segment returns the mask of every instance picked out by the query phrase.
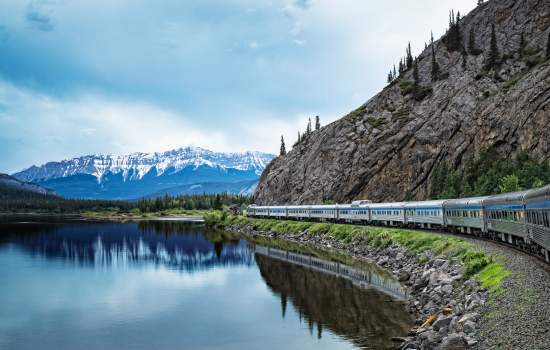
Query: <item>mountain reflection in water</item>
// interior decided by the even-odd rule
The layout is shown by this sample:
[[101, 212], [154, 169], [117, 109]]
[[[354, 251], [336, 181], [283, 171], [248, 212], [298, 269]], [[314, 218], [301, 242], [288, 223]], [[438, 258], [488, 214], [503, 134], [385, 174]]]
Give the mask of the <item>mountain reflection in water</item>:
[[[18, 281], [36, 279], [31, 289], [13, 292], [4, 285], [0, 290], [5, 306], [0, 300], [0, 349], [3, 341], [12, 349], [39, 347], [46, 349], [58, 348], [62, 344], [68, 344], [75, 348], [96, 348], [85, 344], [95, 344], [101, 337], [105, 349], [119, 349], [121, 344], [143, 349], [152, 348], [257, 348], [336, 349], [354, 347], [379, 349], [392, 348], [391, 337], [404, 335], [411, 324], [411, 318], [404, 310], [402, 303], [387, 294], [372, 288], [361, 288], [355, 276], [363, 276], [360, 270], [295, 253], [272, 249], [279, 257], [270, 256], [266, 247], [256, 245], [227, 232], [206, 230], [201, 224], [169, 221], [144, 221], [137, 223], [43, 222], [0, 222], [0, 260], [6, 262], [18, 251], [32, 259], [33, 272], [13, 271], [16, 263], [0, 266], [0, 274], [7, 276], [6, 282], [24, 289], [28, 285]], [[129, 283], [134, 288], [146, 282], [146, 291], [139, 313], [131, 307], [118, 307], [115, 316], [102, 311], [103, 290], [116, 294], [118, 290], [104, 283], [111, 280], [102, 275], [94, 275], [93, 271], [98, 270]], [[158, 270], [165, 277], [162, 268], [182, 276], [212, 273], [229, 277], [208, 285], [189, 285], [179, 292], [162, 289], [176, 286], [155, 283], [154, 274]], [[88, 305], [85, 315], [102, 320], [99, 324], [108, 324], [115, 317], [118, 321], [108, 327], [110, 333], [76, 329], [79, 322], [52, 323], [50, 318], [71, 320]], [[365, 274], [372, 285], [398, 297], [401, 290], [399, 284], [374, 269]], [[76, 300], [66, 300], [59, 314], [51, 317], [31, 310], [38, 308], [51, 311], [49, 297], [57, 302], [68, 295]], [[18, 318], [27, 312], [31, 314], [29, 329], [15, 327], [13, 322], [3, 323], [2, 319]], [[164, 316], [145, 329], [139, 327], [148, 317], [144, 312]], [[312, 267], [285, 261], [282, 256], [313, 262]], [[67, 281], [74, 281], [74, 289], [87, 291], [66, 293]], [[31, 326], [33, 322], [53, 328], [50, 333], [41, 333], [44, 329]], [[123, 288], [115, 299], [127, 303]], [[67, 277], [57, 282], [60, 272], [66, 271]], [[141, 270], [148, 279], [138, 283]], [[183, 326], [170, 333], [170, 327], [177, 324]], [[137, 342], [137, 334], [149, 335]], [[38, 279], [48, 286], [40, 289]], [[164, 322], [170, 322], [163, 327], [153, 326]], [[323, 273], [324, 267], [335, 271]], [[52, 273], [51, 263], [57, 264]], [[127, 340], [124, 335], [135, 334]], [[133, 319], [139, 314], [139, 322]]]

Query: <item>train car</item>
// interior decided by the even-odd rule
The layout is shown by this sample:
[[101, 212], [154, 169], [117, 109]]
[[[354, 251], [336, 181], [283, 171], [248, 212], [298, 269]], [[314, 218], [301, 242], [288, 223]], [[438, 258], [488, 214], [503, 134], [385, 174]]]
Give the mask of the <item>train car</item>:
[[265, 206], [261, 206], [251, 205], [253, 206], [249, 206], [247, 211], [247, 215], [255, 217], [265, 217], [269, 216], [269, 207]]
[[307, 206], [287, 206], [287, 217], [291, 219], [301, 220], [309, 218], [309, 207]]
[[488, 197], [482, 201], [483, 206], [486, 218], [487, 231], [495, 235], [503, 241], [520, 246], [523, 246], [529, 242], [527, 235], [525, 216], [525, 208], [524, 201], [526, 194], [530, 191], [522, 191], [518, 192], [508, 193]]
[[392, 226], [399, 224], [404, 224], [405, 219], [404, 214], [404, 208], [405, 202], [396, 202], [392, 203], [373, 203], [368, 205], [370, 212], [371, 222], [376, 223], [381, 223]]
[[370, 213], [369, 206], [365, 204], [353, 203], [351, 205], [347, 204], [342, 205], [338, 205], [338, 217], [339, 221], [352, 222], [370, 222]]
[[444, 206], [446, 200], [433, 200], [429, 201], [407, 202], [405, 205], [405, 224], [413, 226], [419, 226], [423, 228], [441, 227], [445, 227]]
[[309, 214], [310, 218], [318, 219], [323, 221], [336, 220], [338, 219], [338, 209], [336, 205], [314, 205], [309, 207]]
[[478, 232], [485, 233], [486, 231], [483, 207], [483, 201], [489, 197], [470, 197], [472, 198], [454, 199], [448, 200], [444, 203], [445, 217], [447, 227], [455, 228], [464, 233]]
[[270, 206], [268, 216], [271, 217], [282, 218], [286, 218], [287, 216], [287, 210], [285, 206]]
[[550, 190], [550, 185], [542, 188], [529, 191], [525, 196], [526, 226], [528, 238], [534, 242], [538, 247], [537, 252], [544, 256], [546, 261], [550, 263]]

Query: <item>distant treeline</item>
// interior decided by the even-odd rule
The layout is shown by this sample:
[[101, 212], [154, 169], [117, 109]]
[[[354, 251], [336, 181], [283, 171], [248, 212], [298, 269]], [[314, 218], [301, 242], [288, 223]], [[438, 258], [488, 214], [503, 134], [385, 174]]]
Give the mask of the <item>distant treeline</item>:
[[209, 194], [195, 195], [167, 196], [151, 199], [143, 199], [135, 201], [98, 200], [76, 199], [66, 199], [55, 195], [47, 194], [42, 194], [14, 189], [9, 187], [0, 186], [0, 212], [37, 212], [60, 213], [77, 213], [85, 211], [110, 211], [127, 212], [138, 210], [141, 212], [152, 212], [173, 209], [184, 209], [188, 210], [205, 209], [221, 209], [225, 206], [234, 205], [240, 206], [249, 204], [253, 201], [250, 196], [237, 195], [231, 194]]

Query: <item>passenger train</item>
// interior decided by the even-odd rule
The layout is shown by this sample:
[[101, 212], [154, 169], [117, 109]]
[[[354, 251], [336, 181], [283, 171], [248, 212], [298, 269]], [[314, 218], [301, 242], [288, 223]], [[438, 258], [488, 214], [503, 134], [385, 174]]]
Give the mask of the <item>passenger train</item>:
[[350, 204], [286, 206], [248, 206], [247, 216], [281, 219], [341, 222], [430, 229], [438, 229], [500, 240], [516, 246], [531, 253], [541, 256], [550, 263], [550, 185], [542, 188], [518, 192], [482, 197], [442, 200], [386, 203], [373, 203], [369, 201], [355, 201]]

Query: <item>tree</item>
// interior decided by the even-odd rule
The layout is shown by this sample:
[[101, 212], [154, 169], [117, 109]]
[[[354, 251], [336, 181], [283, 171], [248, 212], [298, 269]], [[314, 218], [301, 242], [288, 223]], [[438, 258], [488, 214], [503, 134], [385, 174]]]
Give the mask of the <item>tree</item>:
[[491, 32], [490, 47], [488, 55], [486, 62], [486, 69], [490, 70], [495, 68], [499, 65], [500, 61], [499, 53], [498, 48], [497, 41], [494, 23], [492, 26]]
[[411, 68], [413, 65], [413, 61], [414, 61], [412, 56], [411, 49], [411, 45], [409, 41], [409, 43], [406, 52], [406, 68], [407, 70]]
[[284, 156], [286, 153], [286, 149], [284, 139], [284, 138], [281, 134], [281, 141], [280, 152], [280, 156]]
[[439, 79], [439, 66], [436, 60], [434, 42], [433, 35], [433, 31], [431, 34], [431, 40], [432, 58], [432, 62], [431, 79], [433, 83]]
[[481, 50], [478, 49], [476, 43], [475, 38], [475, 34], [473, 26], [470, 30], [469, 34], [468, 49], [469, 53], [476, 56], [480, 54], [481, 54]]
[[456, 18], [454, 14], [454, 10], [451, 10], [449, 17], [449, 28], [446, 34], [443, 39], [443, 41], [449, 51], [460, 51], [462, 47], [462, 41], [460, 29], [460, 21], [461, 19], [460, 12], [457, 12]]
[[519, 184], [519, 178], [515, 175], [507, 175], [499, 180], [499, 182], [498, 186], [501, 193], [502, 193], [514, 192], [522, 190]]
[[482, 0], [478, 0], [477, 5], [478, 3], [478, 6], [482, 5], [484, 1]]
[[312, 131], [312, 127], [311, 118], [310, 119], [309, 117], [308, 122], [306, 129], [306, 135], [308, 136], [310, 135]]
[[392, 82], [393, 81], [393, 77], [391, 69], [390, 72], [388, 74], [387, 78], [387, 82], [388, 84]]
[[524, 33], [522, 32], [520, 36], [520, 41], [518, 51], [520, 56], [523, 56], [523, 53], [525, 49], [525, 42]]
[[395, 64], [394, 63], [393, 70], [393, 76], [395, 80], [397, 77], [397, 73]]
[[[318, 115], [315, 118], [315, 129], [316, 131], [320, 130], [321, 127], [320, 118]], [[393, 81], [393, 76], [392, 79]], [[390, 73], [391, 75], [391, 72]]]
[[416, 61], [415, 61], [413, 65], [413, 75], [414, 85], [417, 86], [419, 85], [419, 80], [418, 65]]
[[549, 33], [547, 41], [546, 52], [546, 58], [549, 59], [550, 59], [550, 33]]
[[298, 133], [297, 144], [300, 144], [301, 140], [301, 136], [299, 130]]

